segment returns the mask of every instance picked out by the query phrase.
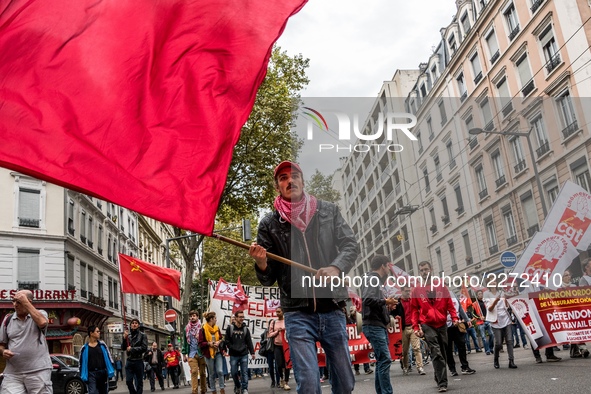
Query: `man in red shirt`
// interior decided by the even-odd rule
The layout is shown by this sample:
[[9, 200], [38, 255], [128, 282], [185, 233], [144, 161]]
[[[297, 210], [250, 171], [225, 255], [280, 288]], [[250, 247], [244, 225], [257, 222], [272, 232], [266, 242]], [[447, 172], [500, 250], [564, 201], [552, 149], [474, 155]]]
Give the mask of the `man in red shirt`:
[[458, 325], [458, 317], [448, 289], [442, 282], [435, 285], [431, 279], [431, 264], [427, 261], [423, 261], [418, 264], [423, 283], [418, 282], [411, 294], [411, 316], [414, 333], [419, 337], [424, 337], [426, 342], [430, 349], [433, 365], [435, 378], [440, 392], [446, 392], [448, 384], [446, 358], [447, 336], [447, 314], [450, 314], [454, 326]]
[[168, 372], [174, 385], [173, 389], [179, 389], [180, 381], [180, 366], [179, 364], [181, 360], [181, 355], [179, 351], [174, 349], [173, 345], [170, 342], [168, 345], [168, 351], [164, 355], [164, 360], [166, 363]]

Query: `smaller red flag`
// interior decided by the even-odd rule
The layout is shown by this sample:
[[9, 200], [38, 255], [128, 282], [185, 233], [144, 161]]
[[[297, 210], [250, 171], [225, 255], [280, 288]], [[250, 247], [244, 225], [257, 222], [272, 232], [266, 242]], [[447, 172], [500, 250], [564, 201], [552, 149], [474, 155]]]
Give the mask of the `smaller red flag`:
[[267, 299], [265, 296], [264, 301], [265, 302], [264, 309], [264, 316], [266, 316], [275, 312], [278, 307], [280, 307], [280, 300], [278, 299]]
[[242, 286], [241, 281], [239, 276], [238, 278], [236, 287], [235, 298], [233, 305], [232, 312], [232, 313], [236, 313], [237, 311], [241, 311], [245, 310], [248, 306], [248, 297]]
[[119, 253], [119, 262], [121, 286], [123, 293], [129, 293], [147, 295], [153, 295], [172, 296], [180, 300], [180, 281], [181, 273], [176, 270], [157, 266], [123, 254]]
[[460, 298], [460, 302], [465, 312], [466, 310], [467, 312], [467, 308], [473, 304], [467, 289], [465, 285], [463, 284], [462, 283]]

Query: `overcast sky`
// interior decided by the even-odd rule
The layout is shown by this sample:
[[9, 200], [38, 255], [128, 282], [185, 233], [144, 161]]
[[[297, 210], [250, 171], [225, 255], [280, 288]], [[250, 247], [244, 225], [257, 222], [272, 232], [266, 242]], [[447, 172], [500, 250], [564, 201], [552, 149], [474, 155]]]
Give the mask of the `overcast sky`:
[[[307, 72], [310, 82], [301, 97], [376, 97], [384, 81], [391, 79], [397, 69], [417, 69], [420, 62], [426, 62], [440, 39], [440, 29], [450, 23], [455, 12], [455, 0], [416, 0], [412, 1], [394, 0], [310, 0], [300, 12], [290, 19], [278, 45], [290, 55], [300, 54], [311, 60]], [[313, 147], [304, 148], [300, 158], [307, 179], [316, 168], [330, 175], [339, 165], [337, 155], [318, 154], [318, 141], [314, 141]], [[326, 137], [320, 133], [315, 133], [319, 138]]]

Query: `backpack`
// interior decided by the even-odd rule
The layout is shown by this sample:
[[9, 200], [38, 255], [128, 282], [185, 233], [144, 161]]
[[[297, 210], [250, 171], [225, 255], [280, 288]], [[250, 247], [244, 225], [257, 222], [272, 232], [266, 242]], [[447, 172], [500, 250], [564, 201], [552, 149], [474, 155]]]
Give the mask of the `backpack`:
[[[275, 345], [274, 344], [274, 338], [268, 338], [268, 334], [269, 328], [265, 329], [261, 335], [260, 347], [258, 352], [260, 356], [265, 357], [266, 357], [274, 352]], [[274, 319], [270, 322], [274, 324]]]

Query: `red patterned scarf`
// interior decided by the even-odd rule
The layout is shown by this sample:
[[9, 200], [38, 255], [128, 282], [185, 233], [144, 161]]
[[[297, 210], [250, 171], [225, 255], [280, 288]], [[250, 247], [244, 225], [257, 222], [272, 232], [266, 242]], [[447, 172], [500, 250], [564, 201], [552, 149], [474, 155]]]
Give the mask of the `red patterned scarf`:
[[277, 196], [274, 202], [274, 206], [282, 218], [298, 228], [300, 231], [304, 232], [315, 213], [317, 208], [317, 198], [304, 192], [300, 201], [296, 202], [291, 202], [284, 199], [280, 196]]

